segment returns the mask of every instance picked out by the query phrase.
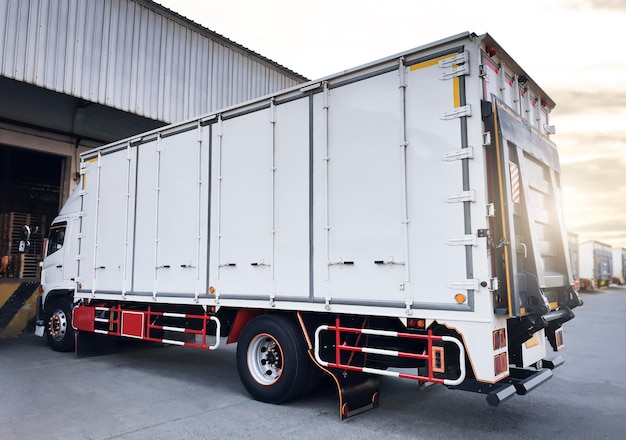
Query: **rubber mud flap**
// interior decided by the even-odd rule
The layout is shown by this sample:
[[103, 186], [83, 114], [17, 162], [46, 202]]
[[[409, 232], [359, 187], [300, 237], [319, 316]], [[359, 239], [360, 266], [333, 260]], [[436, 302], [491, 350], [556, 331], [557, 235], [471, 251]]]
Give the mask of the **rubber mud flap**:
[[76, 343], [75, 348], [76, 356], [80, 358], [83, 357], [89, 357], [110, 354], [117, 352], [117, 344], [116, 338], [109, 336], [102, 335], [81, 331], [76, 331]]
[[341, 420], [358, 414], [373, 408], [378, 404], [379, 396], [379, 381], [378, 377], [358, 372], [335, 369], [328, 369], [332, 375], [338, 388], [340, 401], [340, 418]]

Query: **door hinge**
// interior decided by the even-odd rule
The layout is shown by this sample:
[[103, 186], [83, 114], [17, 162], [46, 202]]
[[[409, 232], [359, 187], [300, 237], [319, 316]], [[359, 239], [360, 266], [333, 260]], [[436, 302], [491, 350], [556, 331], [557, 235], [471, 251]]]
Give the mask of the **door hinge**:
[[493, 278], [489, 280], [489, 290], [491, 291], [495, 291], [499, 290], [499, 279], [496, 277]]
[[492, 141], [491, 132], [485, 132], [484, 134], [483, 132], [482, 139], [483, 137], [482, 144], [483, 146], [487, 147], [492, 145]]
[[472, 159], [474, 156], [473, 147], [469, 146], [469, 147], [454, 151], [450, 152], [444, 154], [443, 161], [451, 161], [467, 159]]
[[479, 229], [477, 232], [477, 237], [480, 238], [487, 238], [491, 237], [491, 233], [490, 229]]
[[456, 77], [468, 75], [470, 74], [469, 64], [465, 64], [457, 65], [453, 67], [447, 69], [447, 70], [440, 74], [439, 79], [442, 80], [448, 80]]
[[461, 76], [470, 74], [469, 59], [469, 51], [465, 51], [452, 57], [446, 57], [438, 62], [438, 67], [446, 70], [438, 77], [442, 80], [446, 80]]
[[479, 279], [468, 279], [461, 281], [456, 281], [448, 283], [448, 288], [455, 290], [469, 290], [478, 291], [480, 287], [479, 286]]
[[477, 236], [473, 234], [469, 234], [459, 237], [451, 237], [446, 240], [445, 244], [452, 246], [477, 246]]
[[444, 201], [447, 203], [471, 202], [475, 202], [475, 192], [472, 188], [471, 190], [461, 192], [457, 194], [447, 195]]
[[462, 117], [467, 117], [471, 116], [471, 104], [464, 105], [466, 106], [457, 107], [450, 111], [446, 112], [441, 115], [441, 119], [445, 120], [449, 120]]

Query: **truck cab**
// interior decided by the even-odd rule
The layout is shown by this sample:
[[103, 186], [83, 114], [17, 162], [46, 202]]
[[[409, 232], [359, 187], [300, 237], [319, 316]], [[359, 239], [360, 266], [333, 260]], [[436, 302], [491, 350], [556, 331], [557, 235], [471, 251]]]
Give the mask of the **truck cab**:
[[45, 258], [42, 264], [41, 281], [43, 293], [37, 304], [36, 334], [41, 336], [45, 334], [52, 349], [58, 351], [71, 351], [74, 346], [74, 331], [71, 325], [71, 313], [73, 305], [73, 296], [76, 289], [76, 283], [75, 279], [78, 268], [77, 250], [78, 240], [72, 240], [71, 237], [78, 234], [80, 223], [80, 198], [78, 188], [72, 194], [57, 217], [52, 222], [45, 251]]

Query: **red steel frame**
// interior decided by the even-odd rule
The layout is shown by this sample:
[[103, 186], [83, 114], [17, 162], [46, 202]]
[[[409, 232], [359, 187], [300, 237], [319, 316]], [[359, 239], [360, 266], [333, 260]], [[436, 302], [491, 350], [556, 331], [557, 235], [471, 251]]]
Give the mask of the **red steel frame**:
[[[425, 334], [418, 334], [361, 328], [341, 327], [339, 318], [335, 318], [335, 325], [321, 325], [315, 332], [315, 355], [318, 362], [324, 366], [352, 371], [404, 378], [414, 380], [452, 385], [460, 383], [465, 378], [464, 357], [464, 350], [459, 342], [455, 338], [433, 335], [431, 329]], [[341, 351], [350, 352], [358, 352], [424, 360], [428, 366], [428, 375], [410, 374], [357, 366], [341, 363]], [[414, 353], [357, 346], [349, 346], [341, 342], [341, 333], [351, 333], [422, 340], [426, 340], [427, 348], [424, 353]], [[455, 380], [446, 379], [434, 377], [433, 373], [439, 369], [433, 366], [435, 351], [443, 355], [444, 350], [432, 350], [440, 347], [433, 347], [434, 341], [441, 342], [453, 342], [460, 348], [460, 364], [461, 374], [459, 378]], [[323, 331], [335, 331], [335, 362], [327, 362], [322, 360], [319, 355], [319, 334]], [[440, 360], [441, 364], [445, 362], [442, 356]]]
[[[217, 317], [205, 313], [201, 315], [181, 313], [152, 311], [149, 305], [147, 310], [123, 309], [120, 303], [114, 306], [79, 306], [74, 309], [74, 326], [79, 330], [86, 331], [113, 336], [130, 337], [153, 342], [213, 350], [219, 347], [221, 325]], [[180, 318], [202, 321], [202, 329], [196, 330], [183, 327], [166, 326], [153, 324], [153, 317]], [[151, 330], [160, 330], [197, 335], [202, 335], [202, 343], [188, 342], [164, 338], [155, 338], [151, 336]], [[123, 331], [124, 322], [123, 318], [124, 314], [133, 315], [141, 314], [142, 318], [140, 333], [131, 333]], [[207, 345], [207, 329], [209, 320], [215, 322], [216, 328], [215, 345]], [[97, 317], [95, 312], [102, 311], [109, 313], [108, 317]], [[97, 328], [98, 323], [107, 325], [108, 329]]]

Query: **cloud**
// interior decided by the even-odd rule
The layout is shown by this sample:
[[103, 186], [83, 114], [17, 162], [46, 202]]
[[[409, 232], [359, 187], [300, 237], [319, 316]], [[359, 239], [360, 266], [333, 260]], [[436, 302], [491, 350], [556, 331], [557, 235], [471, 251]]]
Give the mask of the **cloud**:
[[[567, 162], [580, 160], [588, 154], [593, 157], [610, 157], [618, 159], [623, 156], [626, 161], [624, 154], [626, 150], [626, 130], [624, 131], [578, 131], [558, 132], [554, 139], [561, 151], [561, 160]], [[570, 151], [574, 149], [578, 149], [582, 151]], [[576, 154], [571, 158], [569, 154]], [[567, 152], [563, 151], [567, 148]]]
[[[561, 167], [561, 177], [565, 187], [575, 187], [581, 190], [581, 196], [596, 199], [604, 197], [604, 194], [611, 194], [621, 188], [626, 187], [626, 131], [586, 131], [584, 127], [593, 127], [595, 124], [580, 122], [582, 128], [574, 130], [558, 130], [558, 135], [553, 138], [559, 151]], [[622, 194], [624, 200], [626, 200], [626, 194]]]
[[624, 220], [626, 221], [626, 181], [626, 164], [617, 157], [602, 157], [590, 160], [567, 163], [562, 164], [562, 178], [565, 189], [570, 190], [580, 191], [580, 194], [585, 194], [585, 199], [597, 200], [608, 199], [614, 199], [616, 204], [618, 202], [623, 206], [624, 214]]
[[557, 144], [560, 151], [561, 165], [561, 179], [563, 191], [566, 220], [569, 230], [581, 234], [581, 240], [598, 240], [614, 246], [626, 246], [626, 182], [626, 131], [591, 131], [597, 124], [588, 123], [582, 125], [579, 129], [562, 134], [558, 137]]
[[584, 159], [562, 164], [562, 181], [567, 225], [570, 230], [581, 235], [581, 240], [598, 240], [614, 246], [626, 246], [626, 179], [626, 161], [623, 153]]
[[[554, 91], [550, 93], [554, 98], [557, 103], [554, 112], [560, 117], [583, 113], [603, 113], [617, 111], [622, 112], [626, 106], [626, 90], [595, 90], [591, 91], [585, 90], [580, 90], [568, 89], [566, 90]], [[624, 2], [625, 6], [626, 11], [626, 2]]]
[[626, 3], [622, 0], [566, 0], [563, 4], [566, 8], [579, 9], [587, 9], [602, 10], [615, 11], [626, 12]]

